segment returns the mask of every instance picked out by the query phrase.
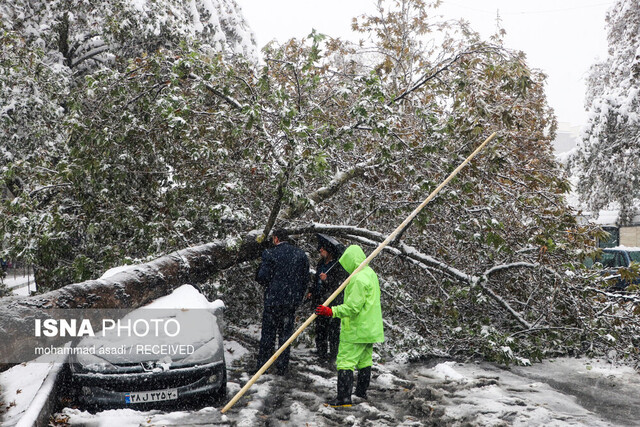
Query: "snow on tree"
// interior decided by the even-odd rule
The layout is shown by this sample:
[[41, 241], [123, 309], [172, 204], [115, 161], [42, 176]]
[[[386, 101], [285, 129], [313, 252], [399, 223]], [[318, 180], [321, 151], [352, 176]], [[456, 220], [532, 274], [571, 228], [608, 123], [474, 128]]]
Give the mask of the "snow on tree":
[[[85, 1], [24, 1], [0, 4], [0, 31], [2, 54], [0, 61], [0, 166], [4, 184], [16, 197], [6, 209], [4, 219], [9, 225], [3, 236], [22, 248], [11, 255], [33, 260], [34, 251], [42, 255], [38, 262], [41, 272], [47, 271], [48, 259], [56, 259], [79, 241], [86, 241], [86, 233], [69, 233], [67, 228], [77, 217], [64, 206], [55, 204], [53, 195], [67, 191], [72, 187], [72, 170], [83, 170], [87, 165], [69, 168], [69, 159], [85, 146], [70, 145], [73, 127], [80, 125], [73, 113], [74, 93], [88, 81], [98, 82], [113, 70], [126, 68], [130, 60], [140, 56], [152, 55], [160, 49], [169, 50], [186, 42], [198, 44], [197, 51], [211, 57], [222, 54], [227, 57], [238, 55], [254, 62], [257, 55], [254, 37], [242, 16], [239, 6], [232, 0], [206, 1], [140, 1], [116, 0], [101, 2], [100, 7]], [[71, 253], [70, 265], [56, 267], [63, 270], [87, 271], [86, 260], [96, 258], [96, 254], [77, 258]], [[145, 244], [157, 246], [166, 239], [149, 237]], [[176, 218], [177, 228], [189, 228], [189, 220]], [[115, 250], [119, 255], [123, 252], [136, 257], [135, 251]], [[76, 273], [72, 280], [85, 279], [84, 273]], [[106, 245], [100, 254], [111, 253], [110, 246]], [[138, 174], [152, 166], [151, 162], [138, 170]], [[94, 231], [89, 220], [89, 236]], [[64, 172], [65, 178], [53, 175]]]
[[255, 58], [257, 53], [254, 36], [243, 17], [240, 8], [234, 0], [164, 0], [160, 1], [142, 0], [111, 0], [101, 2], [99, 8], [92, 2], [77, 0], [65, 0], [43, 1], [17, 0], [0, 6], [0, 12], [5, 29], [18, 32], [31, 44], [43, 50], [51, 62], [63, 63], [77, 74], [102, 66], [109, 66], [118, 57], [131, 58], [162, 48], [167, 48], [186, 38], [196, 39], [214, 52], [223, 52], [227, 54], [239, 54], [249, 58]]
[[0, 25], [0, 48], [3, 52], [0, 61], [0, 165], [5, 176], [4, 184], [15, 194], [20, 194], [21, 180], [10, 171], [14, 164], [27, 162], [41, 155], [44, 150], [51, 152], [62, 148], [64, 132], [60, 125], [64, 115], [64, 101], [69, 92], [70, 74], [67, 69], [56, 64], [46, 63], [42, 50], [31, 48], [18, 33], [7, 31]]
[[[164, 49], [170, 49], [186, 40], [197, 40], [200, 50], [210, 55], [223, 54], [228, 56], [239, 55], [252, 60], [257, 58], [255, 38], [241, 14], [239, 6], [232, 0], [205, 1], [201, 0], [182, 1], [112, 0], [100, 2], [100, 8], [91, 2], [75, 0], [33, 1], [29, 0], [17, 0], [0, 5], [0, 36], [2, 40], [2, 73], [0, 77], [0, 119], [3, 125], [0, 131], [0, 165], [5, 166], [5, 161], [27, 161], [34, 156], [41, 156], [40, 150], [58, 150], [67, 136], [60, 128], [62, 119], [67, 113], [67, 98], [71, 86], [78, 83], [82, 77], [101, 70], [126, 67], [128, 60]], [[7, 184], [16, 195], [20, 185], [19, 180], [10, 178]]]
[[608, 12], [606, 20], [608, 31], [608, 55], [605, 60], [592, 66], [588, 81], [586, 104], [588, 119], [577, 154], [572, 161], [579, 179], [577, 190], [589, 208], [595, 211], [611, 206], [620, 209], [619, 223], [626, 224], [636, 215], [640, 196], [640, 39], [640, 3], [632, 0], [619, 0]]

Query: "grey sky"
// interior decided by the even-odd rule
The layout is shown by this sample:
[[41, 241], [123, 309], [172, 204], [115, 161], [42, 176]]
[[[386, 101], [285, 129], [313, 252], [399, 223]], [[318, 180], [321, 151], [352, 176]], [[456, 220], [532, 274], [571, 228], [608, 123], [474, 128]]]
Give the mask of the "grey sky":
[[[586, 119], [583, 106], [585, 88], [584, 79], [591, 65], [597, 58], [604, 59], [606, 51], [605, 15], [613, 0], [469, 0], [444, 0], [442, 6], [435, 12], [447, 18], [463, 18], [469, 21], [474, 28], [487, 36], [495, 31], [497, 12], [507, 33], [505, 41], [507, 47], [519, 49], [527, 54], [529, 65], [543, 70], [548, 76], [548, 101], [555, 110], [559, 121], [582, 126]], [[292, 0], [236, 0], [242, 6], [245, 17], [256, 34], [260, 48], [273, 38], [282, 41], [292, 37], [303, 37], [310, 33], [312, 28], [329, 35], [355, 39], [350, 28], [352, 17], [374, 10], [374, 0], [332, 0], [314, 1]]]

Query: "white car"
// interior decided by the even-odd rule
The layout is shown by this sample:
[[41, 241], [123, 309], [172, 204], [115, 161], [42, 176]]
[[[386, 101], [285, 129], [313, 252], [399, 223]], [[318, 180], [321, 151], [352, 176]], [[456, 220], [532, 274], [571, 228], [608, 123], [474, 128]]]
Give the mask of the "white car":
[[70, 360], [72, 386], [79, 404], [86, 407], [115, 408], [120, 407], [143, 408], [171, 405], [195, 407], [211, 406], [222, 402], [226, 397], [226, 385], [227, 377], [221, 328], [224, 305], [221, 301], [209, 302], [196, 288], [185, 284], [168, 296], [159, 299], [147, 306], [133, 311], [119, 319], [111, 319], [109, 314], [103, 321], [103, 328], [92, 336], [86, 336], [77, 342]]

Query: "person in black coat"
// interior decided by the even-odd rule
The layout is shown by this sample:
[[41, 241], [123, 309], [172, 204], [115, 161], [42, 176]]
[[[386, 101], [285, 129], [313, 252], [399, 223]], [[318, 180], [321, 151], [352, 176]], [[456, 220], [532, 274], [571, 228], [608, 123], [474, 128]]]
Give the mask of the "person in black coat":
[[[264, 289], [264, 304], [261, 336], [256, 371], [266, 363], [275, 352], [276, 337], [278, 339], [278, 345], [281, 346], [292, 336], [296, 309], [303, 301], [309, 279], [309, 259], [303, 250], [285, 241], [286, 233], [279, 229], [272, 232], [273, 247], [262, 252], [262, 261], [256, 273], [256, 280]], [[288, 347], [276, 361], [276, 373], [282, 376], [286, 373], [289, 361], [290, 347]]]
[[[321, 305], [346, 279], [349, 275], [337, 261], [344, 251], [344, 246], [331, 236], [317, 234], [318, 244], [317, 248], [321, 257], [317, 265], [314, 283], [312, 283], [309, 296], [314, 306]], [[338, 352], [340, 329], [340, 319], [320, 317], [315, 320], [316, 350], [319, 358], [326, 361], [335, 360]], [[340, 293], [329, 306], [342, 304], [344, 294]]]

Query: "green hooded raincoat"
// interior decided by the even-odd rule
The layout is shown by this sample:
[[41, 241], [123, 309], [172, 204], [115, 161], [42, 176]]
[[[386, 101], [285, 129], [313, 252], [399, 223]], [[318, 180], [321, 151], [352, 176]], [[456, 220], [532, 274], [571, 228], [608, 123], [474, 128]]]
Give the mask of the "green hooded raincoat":
[[[368, 265], [351, 278], [344, 291], [344, 304], [332, 307], [333, 317], [341, 318], [340, 343], [376, 343], [384, 341], [384, 335], [381, 309], [379, 281], [376, 274]], [[350, 275], [367, 257], [358, 245], [350, 245], [338, 261]]]

